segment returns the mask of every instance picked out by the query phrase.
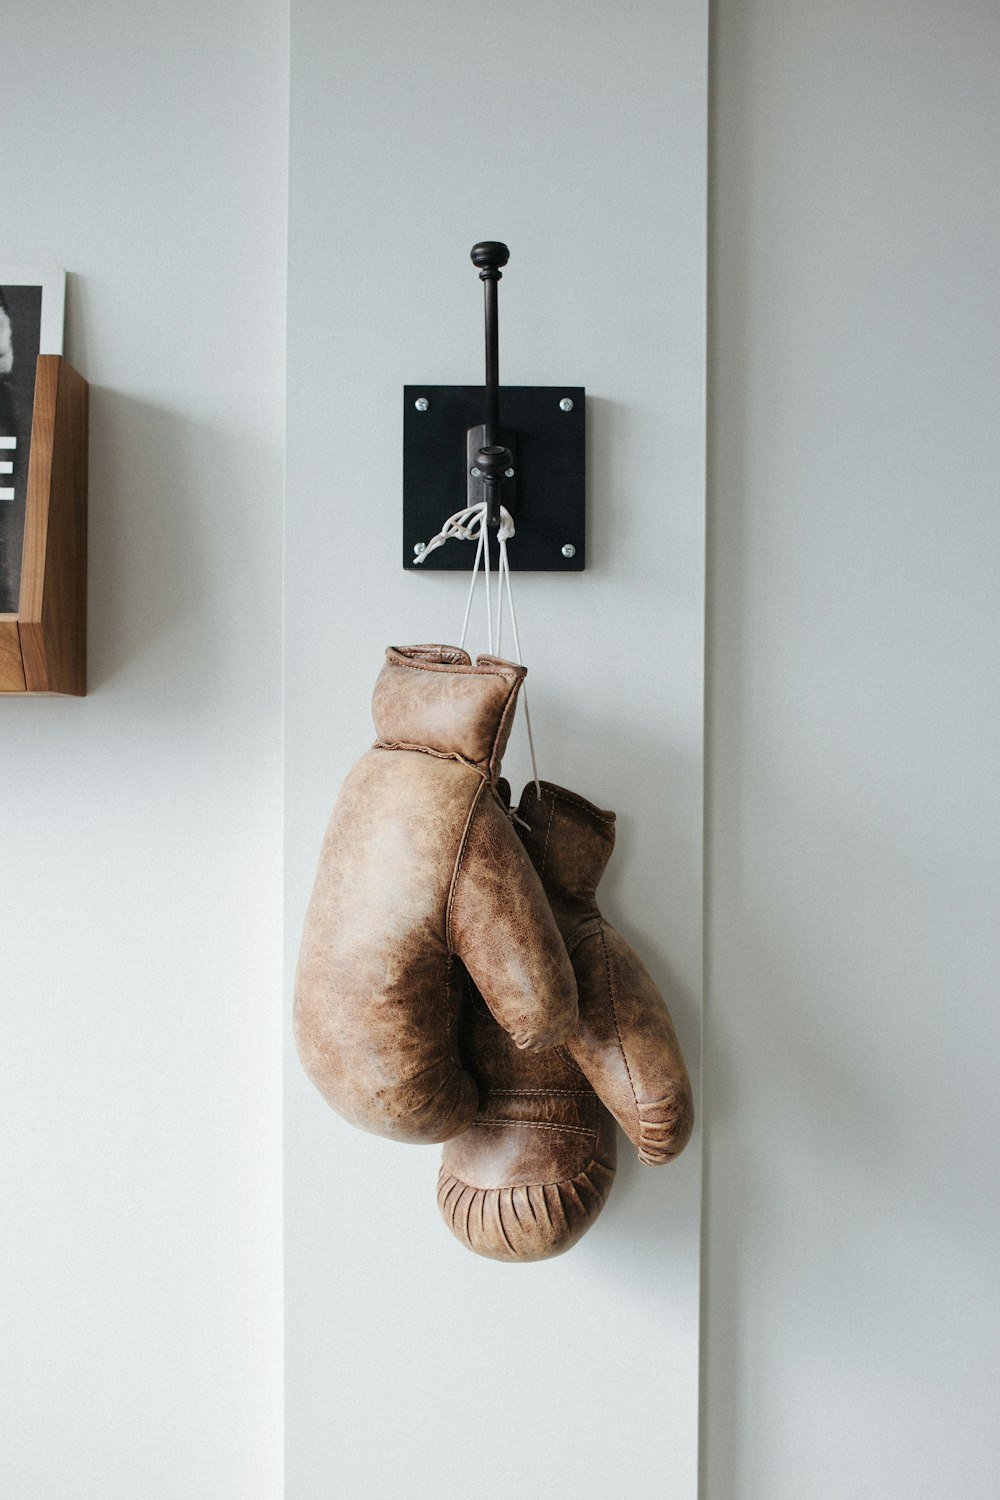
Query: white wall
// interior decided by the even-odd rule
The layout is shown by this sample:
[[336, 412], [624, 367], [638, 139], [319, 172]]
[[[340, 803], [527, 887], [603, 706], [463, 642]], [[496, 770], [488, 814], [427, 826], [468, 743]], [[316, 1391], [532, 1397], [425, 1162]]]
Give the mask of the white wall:
[[[602, 3], [471, 5], [458, 0], [375, 7], [296, 0], [292, 14], [287, 561], [286, 870], [288, 982], [324, 825], [343, 775], [371, 741], [370, 694], [386, 643], [455, 638], [466, 592], [462, 575], [404, 573], [399, 565], [402, 384], [476, 381], [481, 369], [481, 287], [467, 256], [477, 238], [505, 238], [513, 254], [500, 288], [502, 381], [585, 384], [589, 390], [590, 568], [578, 577], [515, 577], [542, 772], [619, 811], [619, 842], [606, 883], [606, 907], [641, 949], [670, 996], [689, 1059], [697, 1063], [701, 952], [701, 734], [702, 704], [706, 18], [705, 0], [632, 5], [625, 19]], [[440, 1500], [510, 1495], [512, 1467], [522, 1493], [599, 1498], [636, 1492], [693, 1500], [696, 1493], [699, 1204], [699, 1145], [663, 1172], [640, 1168], [623, 1144], [619, 1178], [602, 1219], [566, 1258], [519, 1268], [476, 1259], [441, 1224], [435, 1200], [438, 1149], [395, 1145], [353, 1130], [334, 1115], [303, 1075], [290, 1044], [286, 1094], [287, 1494]], [[508, 761], [518, 788], [527, 772], [521, 731]]]
[[706, 1500], [993, 1500], [998, 1492], [998, 992], [998, 685], [1000, 561], [997, 286], [1000, 26], [995, 5], [720, 0], [715, 36], [712, 249], [709, 816]]
[[[703, 1500], [992, 1500], [996, 1490], [997, 796], [996, 24], [993, 7], [721, 0], [716, 12], [710, 561], [709, 1040]], [[278, 1196], [279, 583], [286, 39], [281, 5], [40, 5], [3, 39], [3, 256], [70, 266], [68, 353], [93, 383], [91, 698], [2, 702], [0, 975], [2, 1489], [21, 1500], [272, 1498], [281, 1493]], [[515, 255], [502, 287], [506, 378], [585, 381], [591, 392], [591, 569], [579, 579], [518, 578], [545, 767], [623, 814], [607, 903], [668, 985], [690, 1056], [697, 1049], [703, 17], [701, 5], [507, 7], [494, 53], [481, 45], [486, 9], [448, 4], [331, 16], [297, 5], [292, 273], [288, 817], [289, 966], [322, 824], [342, 774], [367, 737], [367, 697], [385, 640], [452, 633], [459, 580], [402, 577], [397, 561], [398, 397], [404, 379], [469, 380], [478, 369], [478, 287], [465, 253], [480, 234], [507, 235]], [[472, 1260], [437, 1225], [434, 1154], [349, 1133], [290, 1064], [288, 1071], [289, 1496], [483, 1493], [482, 1455], [503, 1454], [539, 1493], [693, 1495], [698, 1158], [658, 1175], [624, 1162], [606, 1215], [569, 1258], [519, 1273]]]
[[14, 1500], [273, 1500], [280, 1487], [279, 921], [280, 917], [280, 603], [283, 280], [287, 58], [287, 19], [276, 1], [72, 5], [41, 0], [2, 28], [2, 261], [64, 263], [70, 270], [67, 354], [91, 382], [91, 695], [84, 700], [6, 699], [1, 704], [0, 842], [4, 871], [0, 932], [0, 1134], [3, 1400], [0, 1404], [0, 1490]]

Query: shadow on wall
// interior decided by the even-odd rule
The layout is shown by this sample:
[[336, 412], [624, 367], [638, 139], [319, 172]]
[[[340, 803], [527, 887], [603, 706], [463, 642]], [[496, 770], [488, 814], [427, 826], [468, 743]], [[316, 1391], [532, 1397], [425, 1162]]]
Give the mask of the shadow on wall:
[[[696, 759], [680, 747], [646, 730], [629, 744], [621, 780], [623, 795], [617, 814], [615, 849], [597, 895], [603, 913], [637, 951], [662, 993], [671, 1013], [693, 1084], [696, 1126], [693, 1137], [677, 1162], [660, 1167], [643, 1166], [625, 1133], [618, 1131], [618, 1174], [604, 1214], [595, 1232], [593, 1251], [607, 1274], [644, 1287], [648, 1295], [650, 1267], [661, 1262], [664, 1272], [663, 1297], [670, 1302], [674, 1294], [668, 1276], [670, 1255], [686, 1256], [701, 1236], [698, 1218], [691, 1208], [690, 1196], [698, 1191], [701, 1122], [700, 1011], [698, 996], [682, 981], [669, 957], [669, 940], [656, 926], [655, 915], [671, 899], [662, 882], [644, 892], [642, 910], [637, 910], [629, 892], [637, 863], [644, 868], [690, 871], [693, 856], [680, 829], [670, 824], [670, 806], [684, 806], [686, 796], [701, 796], [701, 768]], [[670, 785], [672, 795], [659, 798], [651, 816], [646, 816], [626, 788]], [[614, 743], [615, 727], [602, 721], [591, 728], [597, 743]]]
[[[587, 394], [587, 480], [586, 484], [587, 578], [619, 582], [627, 576], [630, 589], [651, 591], [657, 601], [667, 602], [679, 590], [699, 615], [702, 607], [701, 579], [690, 577], [690, 517], [683, 513], [674, 519], [670, 506], [658, 498], [674, 484], [687, 488], [691, 481], [689, 470], [675, 471], [676, 456], [685, 455], [690, 443], [689, 430], [678, 421], [667, 424], [652, 402], [646, 407]], [[629, 621], [621, 620], [622, 649], [634, 655], [642, 651], [641, 643], [629, 634]], [[636, 460], [639, 453], [652, 454], [653, 466], [647, 477], [636, 478]], [[678, 550], [674, 548], [671, 526], [682, 527]], [[637, 549], [635, 536], [642, 538]]]
[[[662, 1266], [664, 1281], [659, 1290], [668, 1302], [674, 1298], [668, 1268], [673, 1253], [681, 1260], [695, 1252], [701, 1228], [691, 1201], [700, 1188], [700, 998], [679, 973], [671, 957], [670, 930], [687, 920], [701, 928], [701, 902], [690, 874], [700, 856], [683, 821], [688, 808], [701, 805], [701, 760], [643, 720], [640, 732], [623, 734], [622, 723], [589, 694], [560, 693], [556, 682], [546, 685], [543, 722], [535, 736], [545, 748], [541, 773], [616, 813], [616, 845], [596, 895], [602, 913], [634, 947], [667, 1001], [690, 1074], [695, 1098], [696, 1130], [680, 1160], [658, 1168], [641, 1164], [631, 1143], [619, 1129], [617, 1178], [599, 1220], [571, 1256], [588, 1255], [599, 1277], [624, 1288], [642, 1288], [644, 1297], [658, 1290], [650, 1281], [650, 1266]], [[670, 908], [675, 899], [689, 902], [689, 912]], [[677, 898], [671, 892], [671, 871], [677, 871]], [[534, 700], [533, 713], [539, 713], [540, 699]]]
[[[252, 447], [178, 412], [104, 387], [91, 385], [89, 579], [89, 685], [92, 693], [120, 679], [163, 694], [181, 690], [196, 703], [217, 695], [230, 642], [224, 622], [219, 620], [219, 572], [240, 576], [242, 558], [251, 556], [255, 543], [246, 512], [233, 502], [254, 459]], [[256, 614], [254, 598], [246, 599], [248, 637]], [[262, 447], [259, 456], [262, 470], [272, 458]]]
[[[250, 426], [240, 434], [94, 381], [90, 385], [89, 554], [88, 585], [88, 693], [123, 684], [156, 697], [179, 694], [197, 704], [219, 696], [226, 650], [233, 654], [232, 625], [219, 618], [231, 609], [233, 581], [248, 573], [260, 577], [259, 538], [253, 531], [249, 508], [240, 503], [249, 474], [267, 474], [275, 470], [275, 456]], [[98, 372], [100, 340], [93, 329], [87, 277], [67, 276], [67, 357], [87, 380]], [[253, 630], [260, 600], [246, 598], [247, 636]]]

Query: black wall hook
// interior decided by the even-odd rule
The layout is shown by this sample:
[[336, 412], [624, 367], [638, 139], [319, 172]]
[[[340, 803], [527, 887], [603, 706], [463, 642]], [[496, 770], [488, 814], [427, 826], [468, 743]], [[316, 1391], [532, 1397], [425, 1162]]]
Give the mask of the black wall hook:
[[585, 566], [585, 390], [576, 386], [503, 386], [499, 382], [497, 285], [511, 256], [507, 244], [488, 240], [472, 246], [471, 260], [484, 284], [485, 385], [443, 386], [426, 384], [403, 387], [403, 566], [424, 572], [469, 570], [475, 556], [478, 539], [436, 547], [422, 563], [428, 541], [438, 534], [449, 515], [485, 505], [487, 526], [498, 528], [503, 507], [516, 523], [516, 539], [509, 552], [509, 566], [513, 571], [580, 572]]
[[476, 455], [476, 464], [483, 478], [487, 509], [486, 520], [490, 527], [499, 528], [501, 494], [504, 476], [512, 464], [512, 452], [498, 441], [499, 423], [498, 299], [496, 286], [502, 275], [501, 268], [509, 262], [509, 248], [501, 242], [479, 242], [471, 249], [470, 257], [484, 284], [485, 340], [485, 381], [484, 440]]

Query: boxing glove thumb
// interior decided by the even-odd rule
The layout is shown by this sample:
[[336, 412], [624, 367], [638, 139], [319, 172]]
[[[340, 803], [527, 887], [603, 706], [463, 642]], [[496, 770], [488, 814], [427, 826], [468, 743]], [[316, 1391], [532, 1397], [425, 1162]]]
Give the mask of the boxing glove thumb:
[[615, 844], [615, 815], [556, 785], [540, 782], [540, 795], [533, 782], [526, 788], [517, 811], [520, 836], [539, 875], [571, 959], [579, 994], [579, 1021], [564, 1048], [639, 1151], [641, 1161], [654, 1165], [671, 1161], [683, 1150], [693, 1130], [694, 1114], [690, 1082], [670, 1013], [659, 989], [630, 944], [600, 915], [595, 892]]

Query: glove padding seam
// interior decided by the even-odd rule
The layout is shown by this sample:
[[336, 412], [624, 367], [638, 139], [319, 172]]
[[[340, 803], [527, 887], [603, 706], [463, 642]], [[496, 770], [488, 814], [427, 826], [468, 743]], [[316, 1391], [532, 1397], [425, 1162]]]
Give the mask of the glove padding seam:
[[[564, 801], [581, 809], [600, 821], [613, 825], [616, 821], [616, 814], [612, 811], [600, 810], [596, 805], [577, 795], [557, 787], [552, 783], [544, 781], [540, 784], [549, 792], [553, 801], [557, 799]], [[529, 793], [531, 788], [529, 784]]]
[[[571, 1178], [567, 1177], [555, 1180], [509, 1185], [498, 1187], [481, 1187], [468, 1182], [443, 1165], [439, 1168], [438, 1189], [439, 1195], [444, 1181], [448, 1180], [475, 1194], [510, 1194], [521, 1193], [528, 1196], [528, 1205], [532, 1210], [533, 1217], [537, 1220], [529, 1195], [532, 1188], [543, 1190], [548, 1187], [555, 1188], [572, 1185], [589, 1178], [590, 1173], [595, 1166], [607, 1172], [614, 1172], [595, 1150], [587, 1166]], [[591, 1187], [598, 1191], [596, 1184], [590, 1183]], [[607, 1200], [606, 1192], [602, 1204]]]
[[450, 955], [455, 953], [452, 936], [452, 923], [454, 902], [465, 854], [467, 849], [472, 823], [485, 787], [489, 784], [488, 779], [484, 777], [474, 795], [466, 820], [457, 854], [446, 905], [445, 930], [446, 944]]
[[593, 1087], [584, 1089], [563, 1089], [549, 1088], [527, 1089], [491, 1089], [486, 1097], [518, 1097], [532, 1095], [585, 1097], [590, 1098], [594, 1092]]
[[585, 919], [579, 926], [566, 946], [568, 955], [572, 958], [584, 941], [602, 932], [603, 919], [599, 915]]
[[526, 674], [526, 669], [523, 675], [516, 677], [510, 685], [510, 689], [499, 719], [487, 762], [492, 781], [499, 773], [499, 757], [497, 751], [498, 745], [508, 743], [510, 732], [510, 722], [516, 710], [518, 692]]
[[550, 807], [542, 855], [541, 865], [539, 869], [539, 878], [544, 883], [545, 870], [550, 837], [555, 809], [555, 802], [554, 798]]
[[[576, 1072], [589, 1083], [591, 1082], [584, 1070], [575, 1060], [569, 1050], [568, 1043], [559, 1045], [555, 1050], [557, 1055], [571, 1067]], [[593, 1091], [593, 1085], [589, 1091]], [[587, 1092], [587, 1090], [583, 1090], [579, 1092]]]
[[504, 678], [514, 676], [519, 682], [526, 674], [526, 669], [518, 663], [505, 667], [491, 667], [481, 666], [477, 663], [445, 663], [422, 659], [418, 661], [391, 659], [387, 662], [390, 668], [423, 671], [449, 672], [475, 676], [492, 675]]
[[439, 751], [418, 743], [399, 741], [388, 742], [377, 740], [372, 744], [372, 749], [380, 749], [388, 751], [400, 751], [422, 753], [438, 759], [453, 761], [473, 771], [485, 781], [489, 781], [489, 774], [482, 765], [463, 756], [458, 752], [449, 752]]
[[493, 1126], [498, 1125], [536, 1129], [543, 1129], [573, 1133], [589, 1137], [593, 1136], [596, 1132], [596, 1127], [589, 1127], [557, 1124], [546, 1122], [525, 1121], [503, 1117], [486, 1117], [478, 1116], [469, 1128]]
[[622, 1039], [618, 1021], [616, 1002], [609, 953], [603, 920], [599, 933], [604, 954], [606, 974], [611, 1008], [619, 1049], [624, 1063], [636, 1110], [641, 1112], [635, 1085]]

